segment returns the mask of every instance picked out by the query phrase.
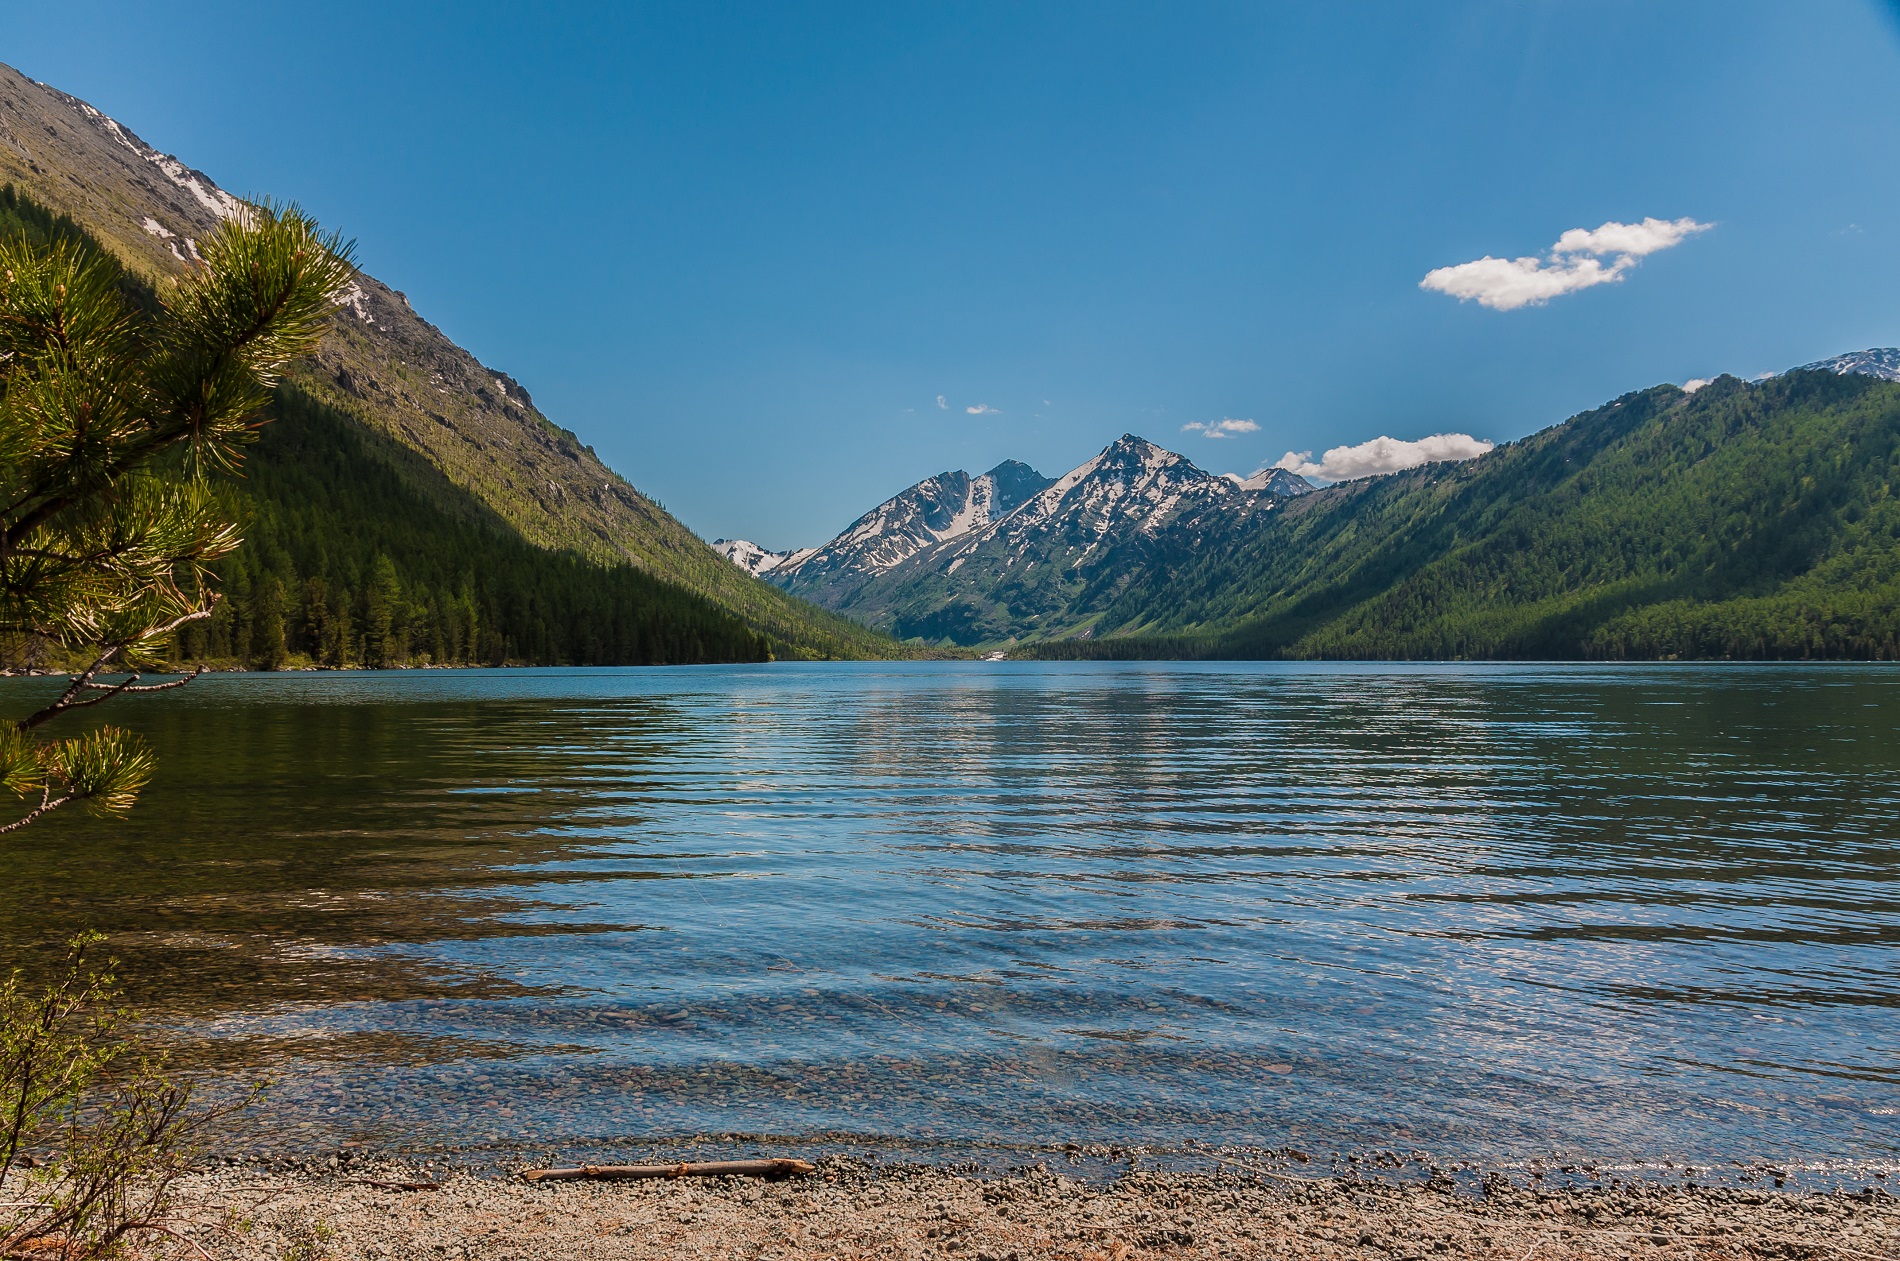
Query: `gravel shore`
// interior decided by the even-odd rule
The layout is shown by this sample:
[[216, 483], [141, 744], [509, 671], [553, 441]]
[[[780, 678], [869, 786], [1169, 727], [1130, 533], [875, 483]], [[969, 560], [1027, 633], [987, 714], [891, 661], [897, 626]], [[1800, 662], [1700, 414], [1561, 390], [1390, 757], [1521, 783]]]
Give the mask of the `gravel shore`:
[[1408, 1184], [1238, 1167], [1212, 1172], [1136, 1171], [1115, 1179], [1081, 1180], [1041, 1166], [996, 1177], [829, 1157], [812, 1176], [772, 1182], [741, 1178], [541, 1183], [378, 1160], [346, 1161], [335, 1169], [265, 1173], [237, 1168], [195, 1175], [184, 1184], [183, 1241], [160, 1240], [178, 1256], [192, 1246], [216, 1261], [414, 1258], [420, 1261], [497, 1261], [836, 1258], [954, 1258], [958, 1261], [1129, 1261], [1134, 1258], [1351, 1258], [1355, 1261], [1447, 1261], [1457, 1258], [1551, 1261], [1640, 1258], [1900, 1261], [1900, 1200], [1880, 1188], [1824, 1193], [1643, 1183], [1546, 1189], [1490, 1174], [1477, 1191], [1442, 1178]]

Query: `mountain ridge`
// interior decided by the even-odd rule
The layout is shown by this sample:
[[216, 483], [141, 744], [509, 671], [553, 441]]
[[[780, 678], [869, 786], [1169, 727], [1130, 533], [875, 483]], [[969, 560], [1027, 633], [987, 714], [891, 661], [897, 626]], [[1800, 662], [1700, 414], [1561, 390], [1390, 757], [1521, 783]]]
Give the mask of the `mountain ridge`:
[[[1888, 653], [1886, 597], [1829, 585], [1765, 543], [1734, 540], [1699, 561], [1708, 577], [1691, 582], [1674, 553], [1713, 546], [1709, 509], [1776, 520], [1774, 537], [1803, 539], [1837, 571], [1869, 574], [1870, 591], [1884, 590], [1883, 552], [1858, 545], [1855, 519], [1792, 515], [1768, 497], [1710, 481], [1705, 466], [1750, 469], [1746, 477], [1794, 502], [1810, 494], [1781, 467], [1809, 466], [1826, 451], [1864, 451], [1879, 465], [1898, 412], [1850, 422], [1815, 402], [1818, 382], [1837, 381], [1841, 399], [1900, 397], [1900, 349], [1854, 351], [1748, 384], [1731, 377], [1635, 392], [1467, 461], [1440, 462], [1316, 489], [1282, 469], [1219, 477], [1129, 433], [998, 520], [919, 547], [894, 564], [851, 584], [807, 585], [802, 594], [894, 634], [940, 644], [1061, 655], [1367, 656], [1710, 655], [1718, 621], [1722, 654], [1803, 653]], [[1422, 630], [1408, 600], [1426, 600], [1423, 572], [1459, 574], [1461, 549], [1478, 546], [1505, 519], [1527, 538], [1560, 538], [1568, 560], [1549, 573], [1534, 546], [1488, 542], [1490, 568], [1513, 578], [1456, 578], [1443, 630]], [[1883, 485], [1814, 474], [1876, 522], [1886, 520]], [[1645, 471], [1646, 458], [1699, 485], [1701, 501]], [[1659, 430], [1642, 436], [1639, 460], [1621, 426], [1640, 414]], [[1463, 525], [1440, 500], [1448, 494], [1486, 506]], [[1551, 610], [1543, 623], [1526, 610], [1540, 600]], [[1598, 592], [1592, 574], [1623, 574]], [[1778, 444], [1775, 460], [1756, 466], [1768, 443]], [[1677, 631], [1655, 629], [1664, 616], [1678, 618]], [[1808, 447], [1788, 435], [1816, 435]], [[792, 566], [777, 581], [797, 582]]]
[[[897, 649], [875, 635], [748, 577], [597, 458], [591, 448], [544, 416], [514, 377], [485, 366], [412, 309], [406, 297], [362, 272], [345, 296], [316, 355], [286, 376], [297, 389], [418, 452], [524, 539], [545, 549], [570, 550], [601, 564], [630, 564], [725, 606], [794, 655], [884, 655]], [[145, 143], [131, 130], [85, 102], [0, 64], [0, 183], [14, 183], [51, 210], [69, 215], [146, 281], [162, 285], [194, 263], [198, 242], [243, 205], [203, 172]]]
[[1900, 382], [1900, 348], [1871, 348], [1866, 350], [1846, 353], [1804, 365], [1797, 370], [1834, 372], [1838, 375], [1869, 375], [1887, 381]]
[[1467, 462], [1429, 466], [1333, 486], [1291, 502], [1268, 529], [1221, 539], [1146, 588], [1128, 590], [1100, 617], [1093, 642], [1042, 643], [1032, 649], [1038, 656], [1401, 659], [1900, 658], [1900, 421], [1900, 385], [1870, 373], [1796, 369], [1755, 383], [1724, 375], [1691, 392], [1670, 384], [1628, 394]]
[[1208, 473], [1188, 458], [1126, 433], [1089, 460], [1054, 480], [1017, 461], [1006, 461], [976, 479], [959, 470], [924, 479], [870, 510], [825, 545], [786, 553], [768, 552], [744, 541], [721, 540], [720, 549], [737, 563], [805, 598], [902, 637], [968, 648], [1036, 634], [1081, 632], [1109, 594], [1137, 581], [1153, 566], [1170, 564], [1171, 549], [1191, 542], [1194, 528], [1224, 516], [1243, 521], [1313, 487], [1287, 470], [1266, 469], [1250, 478]]

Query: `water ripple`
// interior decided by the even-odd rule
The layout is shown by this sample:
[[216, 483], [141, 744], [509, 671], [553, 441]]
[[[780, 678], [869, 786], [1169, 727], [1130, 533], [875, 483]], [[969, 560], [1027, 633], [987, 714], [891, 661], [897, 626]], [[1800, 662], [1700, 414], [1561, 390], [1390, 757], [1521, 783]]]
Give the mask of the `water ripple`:
[[[270, 1122], [278, 1135], [607, 1141], [683, 1131], [848, 1132], [977, 1141], [1191, 1139], [1627, 1159], [1863, 1159], [1900, 1152], [1900, 739], [1900, 674], [1882, 667], [1196, 666], [933, 664], [214, 678], [119, 711], [159, 747], [163, 774], [130, 824], [57, 820], [0, 853], [0, 943], [31, 967], [82, 924], [109, 929], [136, 991], [194, 1057], [219, 1070], [282, 1072]], [[7, 682], [0, 697], [21, 708], [39, 683]]]

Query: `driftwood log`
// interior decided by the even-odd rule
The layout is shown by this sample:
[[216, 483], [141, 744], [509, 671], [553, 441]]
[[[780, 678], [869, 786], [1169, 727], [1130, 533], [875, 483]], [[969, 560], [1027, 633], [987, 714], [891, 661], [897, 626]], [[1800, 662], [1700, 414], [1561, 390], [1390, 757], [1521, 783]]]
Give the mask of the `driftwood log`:
[[591, 1179], [598, 1180], [670, 1179], [692, 1177], [740, 1176], [774, 1178], [808, 1175], [816, 1171], [811, 1162], [788, 1158], [765, 1159], [636, 1165], [585, 1165], [573, 1167], [529, 1169], [522, 1171], [522, 1177], [530, 1181]]

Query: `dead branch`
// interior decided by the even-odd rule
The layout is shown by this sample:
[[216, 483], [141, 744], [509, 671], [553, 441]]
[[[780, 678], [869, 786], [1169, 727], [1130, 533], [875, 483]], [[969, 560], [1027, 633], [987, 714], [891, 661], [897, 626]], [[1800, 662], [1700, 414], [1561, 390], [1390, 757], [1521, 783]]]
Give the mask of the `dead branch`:
[[[185, 686], [209, 670], [207, 665], [200, 663], [191, 674], [165, 683], [134, 685], [141, 676], [135, 673], [123, 685], [109, 685], [94, 683], [87, 685], [94, 689], [108, 689], [113, 695], [121, 692], [132, 693], [147, 693], [173, 689]], [[88, 700], [87, 704], [96, 703]]]
[[162, 1234], [185, 1244], [206, 1261], [214, 1261], [210, 1254], [194, 1240], [168, 1225], [151, 1222], [133, 1224], [129, 1229], [133, 1231], [144, 1231]]

